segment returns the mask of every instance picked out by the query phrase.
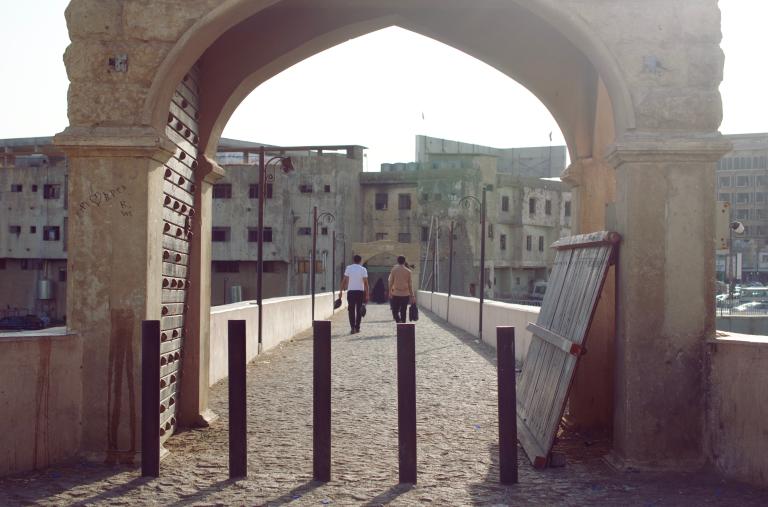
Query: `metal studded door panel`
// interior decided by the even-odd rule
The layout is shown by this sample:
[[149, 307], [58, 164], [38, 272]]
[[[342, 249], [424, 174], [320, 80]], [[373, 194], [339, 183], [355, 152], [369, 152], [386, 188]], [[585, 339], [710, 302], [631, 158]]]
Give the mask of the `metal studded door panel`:
[[176, 417], [178, 403], [183, 343], [185, 336], [185, 318], [187, 307], [187, 293], [190, 287], [189, 274], [192, 224], [195, 214], [195, 183], [194, 172], [197, 168], [198, 148], [198, 70], [195, 66], [184, 78], [175, 91], [169, 110], [166, 134], [176, 147], [174, 155], [165, 163], [163, 190], [163, 248], [161, 329], [160, 428], [161, 442], [166, 440], [175, 431], [177, 422]]

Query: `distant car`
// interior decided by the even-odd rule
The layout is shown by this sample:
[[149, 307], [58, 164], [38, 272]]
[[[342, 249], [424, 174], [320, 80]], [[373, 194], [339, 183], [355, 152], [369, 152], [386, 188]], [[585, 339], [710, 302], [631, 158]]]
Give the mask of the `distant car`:
[[768, 310], [768, 302], [763, 302], [751, 301], [753, 302], [748, 302], [735, 307], [733, 311], [740, 312], [759, 310]]
[[44, 323], [37, 317], [33, 315], [28, 315], [26, 316], [8, 316], [0, 319], [0, 329], [5, 330], [34, 330], [41, 329], [45, 327]]

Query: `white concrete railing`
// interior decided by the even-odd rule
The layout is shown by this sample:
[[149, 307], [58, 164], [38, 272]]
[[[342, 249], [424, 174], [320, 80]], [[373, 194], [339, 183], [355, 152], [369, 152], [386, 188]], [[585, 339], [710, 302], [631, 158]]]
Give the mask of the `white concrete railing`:
[[[505, 303], [485, 299], [483, 309], [483, 341], [496, 348], [496, 326], [515, 326], [515, 355], [517, 361], [523, 361], [527, 354], [531, 339], [531, 333], [525, 328], [529, 322], [535, 322], [540, 311], [540, 307]], [[476, 336], [478, 331], [479, 313], [479, 299], [461, 296], [451, 296], [449, 301], [447, 294], [418, 291], [417, 297], [419, 306], [434, 313], [451, 324]]]
[[[210, 319], [210, 360], [209, 383], [214, 384], [228, 375], [227, 341], [228, 327], [227, 320], [246, 320], [246, 348], [247, 362], [258, 356], [257, 337], [259, 307], [255, 300], [236, 303], [212, 307]], [[296, 335], [311, 328], [311, 295], [302, 295], [267, 299], [263, 300], [264, 309], [263, 324], [263, 351], [269, 350], [284, 341], [292, 338]], [[333, 313], [334, 294], [328, 292], [315, 295], [315, 318], [319, 320], [330, 318]], [[346, 305], [345, 300], [342, 309]]]

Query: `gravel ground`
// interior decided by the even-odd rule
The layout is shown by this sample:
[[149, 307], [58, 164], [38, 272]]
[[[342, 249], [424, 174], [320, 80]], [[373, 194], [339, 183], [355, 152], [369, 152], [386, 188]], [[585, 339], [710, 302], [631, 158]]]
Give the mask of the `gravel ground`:
[[449, 327], [423, 310], [416, 329], [418, 458], [418, 485], [398, 485], [395, 325], [386, 306], [371, 305], [359, 334], [350, 335], [345, 311], [333, 319], [332, 384], [333, 427], [332, 480], [326, 484], [312, 482], [312, 342], [309, 332], [260, 356], [248, 369], [249, 450], [248, 479], [228, 481], [227, 432], [227, 383], [218, 383], [211, 391], [211, 408], [221, 417], [208, 428], [181, 432], [165, 444], [171, 454], [162, 461], [160, 479], [143, 479], [134, 467], [109, 467], [83, 462], [0, 479], [0, 505], [366, 505], [642, 505], [768, 505], [768, 491], [725, 481], [707, 470], [688, 474], [620, 473], [608, 467], [601, 458], [609, 449], [607, 441], [588, 440], [575, 434], [562, 434], [557, 448], [568, 456], [566, 467], [534, 470], [519, 451], [520, 484], [502, 487], [498, 481], [495, 352], [462, 331]]

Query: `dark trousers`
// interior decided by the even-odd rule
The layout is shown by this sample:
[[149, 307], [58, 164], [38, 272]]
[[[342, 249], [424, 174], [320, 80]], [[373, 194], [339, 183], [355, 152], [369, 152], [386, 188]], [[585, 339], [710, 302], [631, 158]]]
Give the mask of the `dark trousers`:
[[395, 322], [400, 323], [406, 323], [406, 311], [410, 300], [410, 296], [392, 296], [390, 302], [392, 312]]
[[351, 329], [359, 329], [362, 316], [361, 313], [363, 302], [364, 291], [356, 290], [348, 290], [347, 292], [348, 312], [350, 325]]

